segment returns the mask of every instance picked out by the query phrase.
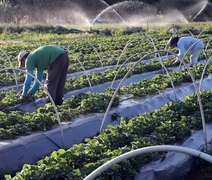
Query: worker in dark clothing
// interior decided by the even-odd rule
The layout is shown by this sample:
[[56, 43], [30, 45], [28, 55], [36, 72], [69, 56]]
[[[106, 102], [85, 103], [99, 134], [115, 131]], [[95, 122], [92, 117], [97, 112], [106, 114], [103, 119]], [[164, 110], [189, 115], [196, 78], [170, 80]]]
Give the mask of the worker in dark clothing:
[[[19, 68], [24, 67], [26, 68], [27, 72], [33, 75], [33, 72], [36, 68], [36, 78], [40, 81], [42, 81], [43, 77], [43, 71], [47, 69], [46, 85], [47, 89], [56, 105], [61, 105], [63, 101], [64, 93], [64, 89], [69, 62], [68, 54], [67, 54], [66, 50], [58, 46], [54, 45], [46, 45], [48, 46], [43, 46], [36, 49], [32, 52], [31, 53], [27, 52], [20, 52], [18, 56], [19, 66]], [[22, 98], [27, 98], [34, 94], [38, 89], [39, 87], [39, 83], [35, 81], [34, 82], [33, 86], [30, 88], [32, 82], [32, 78], [31, 76], [27, 74], [24, 83], [22, 95]]]

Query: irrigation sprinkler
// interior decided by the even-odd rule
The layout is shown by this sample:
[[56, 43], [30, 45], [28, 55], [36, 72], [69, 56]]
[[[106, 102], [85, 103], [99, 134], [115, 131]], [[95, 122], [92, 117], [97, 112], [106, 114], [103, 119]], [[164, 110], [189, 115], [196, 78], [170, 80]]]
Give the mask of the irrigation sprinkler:
[[[14, 67], [10, 59], [7, 54], [4, 50], [0, 48], [0, 51], [5, 55], [9, 62], [12, 68]], [[18, 91], [18, 83], [16, 73], [14, 69], [12, 70], [13, 72], [14, 78], [15, 80], [16, 88]]]
[[84, 180], [92, 180], [109, 168], [114, 164], [118, 163], [125, 159], [126, 159], [139, 155], [146, 153], [159, 152], [176, 152], [185, 154], [200, 158], [210, 163], [212, 163], [212, 156], [203, 152], [193, 149], [185, 147], [176, 146], [172, 145], [159, 145], [155, 146], [152, 146], [141, 148], [128, 152], [116, 157], [102, 165], [85, 177]]
[[92, 88], [90, 80], [88, 76], [87, 72], [84, 67], [80, 60], [76, 57], [75, 53], [68, 49], [68, 53], [69, 51], [73, 56], [79, 63], [84, 72], [84, 73], [86, 76], [90, 87], [92, 92], [93, 92], [93, 88]]
[[106, 5], [108, 5], [108, 7], [106, 8], [95, 17], [91, 23], [91, 27], [93, 25], [98, 18], [108, 10], [112, 9], [115, 14], [122, 20], [125, 25], [127, 25], [127, 23], [120, 15], [114, 8], [112, 8], [114, 7], [109, 5], [104, 1]]
[[197, 12], [197, 14], [189, 21], [192, 22], [193, 22], [202, 12], [205, 8], [208, 3], [208, 0], [205, 0], [201, 1], [201, 3], [205, 3], [204, 4], [200, 10], [201, 11]]
[[55, 113], [60, 129], [61, 138], [62, 148], [65, 148], [64, 143], [64, 137], [62, 128], [61, 123], [61, 121], [58, 113], [57, 108], [50, 94], [46, 88], [36, 77], [25, 70], [17, 68], [3, 68], [5, 69], [1, 69], [0, 72], [10, 70], [16, 70], [26, 74], [33, 78], [34, 78], [35, 81], [39, 83], [40, 86], [41, 84], [41, 88], [42, 86], [45, 92], [48, 96], [54, 109]]
[[[129, 74], [133, 69], [141, 60], [150, 55], [153, 54], [162, 52], [169, 53], [174, 56], [176, 57], [178, 56], [174, 53], [170, 51], [164, 50], [159, 50], [146, 54], [148, 55], [145, 55], [134, 64], [128, 71], [122, 79], [118, 85], [110, 101], [103, 118], [100, 128], [100, 133], [102, 132], [105, 121], [110, 109], [112, 105], [112, 103], [115, 97], [123, 82], [127, 77]], [[193, 76], [190, 70], [187, 66], [183, 58], [182, 61], [183, 64], [186, 68], [191, 78], [194, 85], [195, 91], [197, 95], [197, 99], [199, 104], [201, 116], [203, 129], [204, 134], [205, 138], [205, 143], [206, 153], [207, 151], [207, 133], [205, 125], [205, 121], [203, 108], [201, 100], [200, 93], [197, 87], [197, 85]]]

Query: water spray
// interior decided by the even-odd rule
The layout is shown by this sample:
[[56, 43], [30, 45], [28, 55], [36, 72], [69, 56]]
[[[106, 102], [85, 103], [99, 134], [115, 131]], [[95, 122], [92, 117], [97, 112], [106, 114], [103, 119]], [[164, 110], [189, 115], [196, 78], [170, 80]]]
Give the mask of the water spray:
[[204, 3], [204, 4], [200, 10], [191, 20], [192, 23], [202, 12], [205, 8], [208, 3], [208, 0], [205, 0], [200, 3]]
[[123, 21], [126, 26], [127, 24], [127, 22], [123, 19], [119, 13], [117, 13], [117, 12], [113, 7], [118, 5], [121, 3], [118, 3], [112, 6], [108, 5], [105, 1], [105, 3], [108, 7], [101, 12], [95, 17], [91, 23], [91, 27], [99, 17], [106, 12], [111, 9], [112, 9], [115, 14]]
[[92, 43], [88, 42], [89, 44], [90, 45], [91, 45], [94, 50], [97, 54], [101, 63], [101, 67], [103, 68], [103, 64], [102, 59], [99, 53]]

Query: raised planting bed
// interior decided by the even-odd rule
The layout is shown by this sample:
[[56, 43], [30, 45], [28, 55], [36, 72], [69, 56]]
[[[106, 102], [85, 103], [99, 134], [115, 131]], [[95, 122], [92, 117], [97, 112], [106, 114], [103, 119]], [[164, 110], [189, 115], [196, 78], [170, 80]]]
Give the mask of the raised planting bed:
[[[5, 153], [13, 153], [9, 156], [14, 157], [12, 162], [8, 159], [7, 163], [3, 164], [2, 170], [11, 168], [11, 166], [14, 167], [15, 172], [22, 164], [27, 163], [36, 163], [37, 160], [51, 152], [53, 147], [55, 148], [55, 150], [61, 147], [61, 138], [59, 128], [46, 133], [43, 132], [16, 140], [4, 142], [2, 145], [2, 158], [6, 157], [9, 155], [3, 155]], [[159, 108], [171, 100], [175, 100], [175, 96], [173, 90], [164, 93], [164, 95], [158, 95], [154, 97], [149, 97], [145, 99], [130, 100], [122, 102], [119, 108], [113, 109], [108, 116], [104, 127], [106, 127], [108, 123], [111, 123], [111, 117], [114, 113], [118, 113], [121, 116], [126, 117], [130, 117], [135, 116], [141, 113], [154, 110]], [[75, 122], [71, 125], [65, 125], [63, 128], [64, 130], [65, 144], [66, 149], [74, 144], [81, 142], [84, 138], [93, 136], [98, 133], [100, 127], [101, 121], [103, 118], [103, 114], [94, 114], [96, 115], [81, 116], [75, 120]], [[194, 88], [192, 84], [183, 87], [179, 87], [176, 91], [178, 100], [183, 99], [187, 95], [194, 92]], [[23, 144], [26, 150], [26, 156], [29, 158], [24, 158], [21, 153], [21, 157], [17, 156], [17, 148], [20, 148], [20, 141], [22, 145]], [[206, 90], [212, 88], [211, 77], [204, 80], [203, 89]], [[35, 151], [35, 149], [39, 148], [43, 144], [47, 145], [45, 150], [39, 151]], [[27, 150], [27, 146], [34, 149], [34, 151]], [[77, 136], [77, 130], [81, 134]], [[16, 159], [12, 154], [16, 154]], [[14, 150], [5, 150], [8, 148]], [[113, 123], [117, 124], [117, 121], [113, 122]], [[22, 161], [19, 160], [23, 157]], [[47, 148], [51, 146], [52, 148]], [[3, 163], [4, 159], [2, 159]], [[85, 131], [83, 130], [88, 129]], [[30, 140], [35, 139], [32, 141]], [[13, 163], [15, 164], [12, 166]]]
[[[152, 145], [169, 144], [179, 143], [191, 135], [191, 129], [196, 130], [201, 129], [201, 119], [196, 95], [190, 95], [180, 102], [172, 103], [167, 104], [160, 109], [149, 113], [144, 113], [136, 117], [127, 120], [122, 118], [120, 121], [120, 125], [115, 126], [111, 126], [104, 130], [102, 134], [91, 139], [86, 139], [84, 143], [74, 145], [73, 147], [67, 150], [61, 149], [52, 153], [51, 155], [39, 161], [37, 165], [25, 165], [21, 173], [17, 173], [17, 177], [27, 178], [29, 177], [33, 178], [37, 177], [42, 178], [56, 179], [63, 178], [70, 178], [81, 179], [98, 167], [112, 158], [129, 151], [135, 149]], [[153, 154], [148, 154], [128, 159], [112, 167], [102, 174], [99, 178], [133, 178], [138, 173], [140, 168], [145, 164], [150, 161], [161, 157], [161, 154], [155, 153]], [[205, 112], [205, 118], [207, 122], [210, 122], [212, 116], [211, 113], [211, 109], [212, 91], [201, 93], [202, 100]]]

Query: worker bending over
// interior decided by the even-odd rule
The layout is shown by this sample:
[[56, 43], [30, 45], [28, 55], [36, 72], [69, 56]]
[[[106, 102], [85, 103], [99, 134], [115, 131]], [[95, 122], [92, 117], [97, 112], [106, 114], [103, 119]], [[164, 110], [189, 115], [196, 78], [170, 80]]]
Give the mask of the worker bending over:
[[173, 48], [177, 47], [179, 50], [178, 56], [176, 60], [172, 63], [175, 64], [177, 62], [181, 62], [185, 55], [190, 55], [190, 65], [196, 64], [198, 63], [198, 59], [200, 55], [201, 51], [204, 47], [203, 41], [193, 37], [173, 37], [169, 39], [168, 45], [172, 48]]
[[[46, 45], [48, 46], [43, 46], [38, 48], [31, 52], [20, 52], [18, 56], [19, 66], [19, 68], [24, 67], [26, 68], [27, 72], [33, 75], [33, 72], [36, 68], [36, 78], [40, 81], [42, 81], [43, 77], [43, 71], [47, 69], [46, 85], [47, 89], [56, 105], [61, 105], [63, 101], [65, 84], [67, 72], [69, 64], [69, 60], [68, 55], [64, 48], [54, 45]], [[39, 83], [34, 80], [34, 84], [31, 88], [32, 78], [31, 76], [27, 74], [24, 83], [22, 95], [22, 98], [27, 98], [34, 94], [38, 90], [39, 86]]]

